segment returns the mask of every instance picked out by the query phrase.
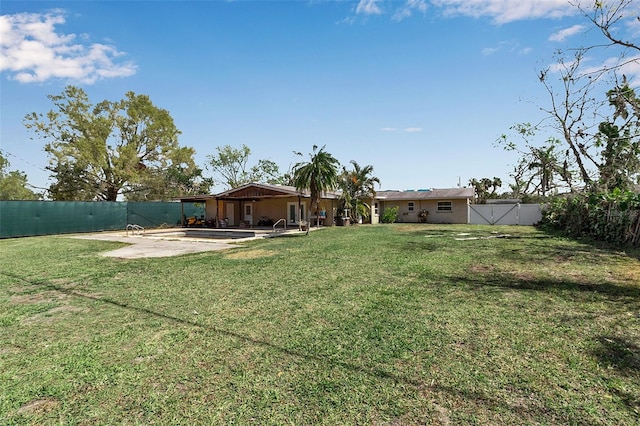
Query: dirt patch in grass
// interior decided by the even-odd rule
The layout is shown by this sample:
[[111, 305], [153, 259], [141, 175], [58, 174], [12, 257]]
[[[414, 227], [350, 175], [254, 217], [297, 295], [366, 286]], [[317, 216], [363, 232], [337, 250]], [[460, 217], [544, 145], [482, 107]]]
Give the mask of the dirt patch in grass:
[[61, 293], [52, 291], [37, 292], [39, 293], [14, 294], [9, 298], [9, 302], [13, 304], [35, 304], [42, 303], [59, 302], [69, 297], [65, 294]]
[[82, 312], [86, 313], [90, 310], [86, 309], [68, 305], [64, 305], [62, 306], [58, 306], [41, 313], [36, 314], [30, 317], [23, 319], [21, 323], [25, 324], [37, 322], [49, 322], [54, 320], [64, 313], [73, 313]]
[[492, 265], [473, 264], [469, 267], [469, 271], [472, 273], [477, 274], [484, 274], [491, 273], [495, 271], [495, 267]]
[[58, 401], [53, 399], [37, 399], [39, 400], [34, 400], [24, 405], [17, 410], [17, 414], [27, 414], [46, 413], [51, 411], [55, 409], [58, 405]]
[[273, 256], [275, 253], [275, 251], [258, 249], [256, 250], [240, 251], [231, 253], [226, 255], [225, 258], [227, 259], [240, 260], [244, 260], [261, 258]]

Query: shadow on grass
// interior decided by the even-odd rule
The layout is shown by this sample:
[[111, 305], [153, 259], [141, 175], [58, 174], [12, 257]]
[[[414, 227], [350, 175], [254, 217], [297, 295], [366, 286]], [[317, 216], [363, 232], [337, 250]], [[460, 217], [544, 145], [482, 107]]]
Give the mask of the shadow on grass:
[[613, 243], [602, 241], [598, 241], [591, 238], [581, 237], [574, 237], [560, 231], [548, 229], [543, 226], [537, 228], [542, 232], [552, 238], [557, 238], [568, 239], [577, 242], [577, 243], [593, 249], [600, 250], [618, 252], [623, 251], [628, 256], [640, 260], [640, 246], [632, 246], [628, 244], [624, 245], [617, 245]]
[[420, 387], [422, 382], [397, 375], [381, 369], [363, 367], [344, 362], [329, 359], [324, 357], [301, 353], [279, 346], [267, 341], [259, 340], [228, 330], [198, 323], [198, 322], [155, 311], [150, 309], [129, 304], [110, 299], [81, 293], [47, 281], [35, 282], [13, 274], [3, 272], [2, 275], [21, 281], [35, 287], [41, 287], [49, 291], [56, 291], [68, 296], [102, 303], [123, 309], [140, 313], [165, 320], [193, 327], [234, 338], [255, 345], [269, 348], [293, 357], [311, 360], [327, 365], [344, 368], [352, 371], [399, 383]]
[[450, 277], [451, 282], [465, 284], [476, 289], [489, 288], [495, 288], [515, 290], [540, 291], [550, 291], [574, 293], [589, 293], [604, 297], [611, 301], [639, 305], [640, 308], [640, 287], [634, 286], [617, 285], [610, 283], [596, 283], [578, 280], [572, 281], [564, 279], [555, 280], [548, 278], [544, 279], [530, 278], [521, 274], [518, 275], [505, 273], [490, 273], [480, 274], [473, 276], [460, 276]]
[[[544, 402], [537, 400], [531, 396], [516, 399], [515, 402], [490, 396], [486, 393], [435, 384], [427, 385], [424, 381], [391, 372], [381, 368], [362, 366], [325, 357], [291, 350], [268, 341], [255, 339], [239, 333], [181, 318], [175, 316], [111, 299], [84, 294], [48, 281], [34, 282], [10, 273], [3, 273], [3, 275], [26, 283], [32, 286], [62, 293], [69, 296], [101, 303], [183, 325], [234, 338], [249, 344], [267, 348], [291, 357], [316, 362], [329, 368], [340, 368], [382, 380], [388, 381], [404, 386], [410, 386], [417, 392], [441, 393], [445, 399], [460, 399], [493, 412], [509, 411], [522, 418], [534, 421], [543, 420], [567, 420], [568, 417], [564, 411], [545, 406]], [[618, 340], [603, 338], [603, 349], [601, 356], [616, 364], [620, 368], [632, 367], [636, 372], [640, 363], [638, 355], [638, 347]], [[631, 394], [618, 394], [631, 409], [636, 409], [639, 401]], [[594, 420], [586, 414], [582, 414], [578, 417], [570, 416], [570, 420], [579, 424], [589, 424]]]
[[611, 337], [601, 336], [598, 340], [600, 347], [594, 353], [601, 364], [610, 366], [618, 370], [626, 375], [633, 375], [640, 376], [640, 347], [632, 342], [620, 337]]
[[[638, 378], [640, 377], [640, 347], [632, 342], [620, 337], [614, 337], [600, 336], [597, 340], [601, 346], [592, 353], [601, 364], [615, 368], [622, 375], [626, 377], [632, 376]], [[640, 395], [629, 391], [616, 385], [613, 381], [609, 386], [609, 391], [617, 396], [628, 408], [631, 412], [640, 413]]]

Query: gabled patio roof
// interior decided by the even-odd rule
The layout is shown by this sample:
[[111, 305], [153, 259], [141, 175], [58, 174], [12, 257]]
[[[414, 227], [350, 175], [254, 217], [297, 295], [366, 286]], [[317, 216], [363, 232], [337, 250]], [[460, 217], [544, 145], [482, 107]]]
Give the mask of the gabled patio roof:
[[203, 203], [207, 201], [207, 200], [216, 199], [215, 195], [201, 194], [203, 195], [184, 196], [176, 198], [175, 199], [175, 200], [179, 200], [181, 202], [186, 202]]
[[[311, 197], [308, 191], [301, 192], [292, 186], [255, 183], [249, 183], [218, 194], [214, 198], [225, 200], [257, 200], [271, 198], [279, 198], [297, 196], [305, 198]], [[330, 198], [328, 199], [338, 198], [337, 194], [330, 192], [321, 196], [321, 198]]]

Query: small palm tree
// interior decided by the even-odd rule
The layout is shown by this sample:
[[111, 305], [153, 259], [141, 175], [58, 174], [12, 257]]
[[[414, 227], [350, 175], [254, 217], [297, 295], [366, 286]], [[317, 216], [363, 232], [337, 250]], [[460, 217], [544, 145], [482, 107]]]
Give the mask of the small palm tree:
[[342, 200], [343, 208], [349, 208], [351, 212], [351, 218], [356, 221], [359, 216], [368, 217], [370, 212], [371, 207], [362, 200], [366, 197], [375, 197], [376, 192], [375, 187], [376, 184], [380, 185], [380, 180], [376, 177], [372, 175], [374, 166], [368, 165], [362, 168], [355, 160], [350, 161], [354, 169], [349, 171], [344, 168], [342, 178]]
[[[324, 146], [318, 150], [318, 146], [314, 144], [312, 153], [308, 162], [299, 162], [293, 166], [293, 181], [295, 186], [298, 191], [309, 190], [311, 201], [311, 211], [318, 210], [321, 195], [336, 188], [338, 184], [338, 160], [329, 153], [324, 150]], [[319, 217], [317, 224], [319, 227]]]

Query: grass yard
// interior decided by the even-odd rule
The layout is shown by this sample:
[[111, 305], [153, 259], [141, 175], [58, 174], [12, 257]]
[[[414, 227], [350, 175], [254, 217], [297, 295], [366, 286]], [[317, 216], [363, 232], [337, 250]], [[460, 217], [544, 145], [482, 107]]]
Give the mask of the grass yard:
[[[117, 243], [50, 237], [0, 240], [0, 424], [230, 424], [291, 425], [538, 424], [623, 425], [640, 424], [640, 251], [618, 251], [551, 236], [530, 227], [451, 226], [398, 224], [326, 229], [303, 236], [251, 241], [231, 250], [165, 258], [126, 260], [100, 257], [98, 253], [121, 246]], [[497, 238], [495, 232], [510, 234], [511, 238]]]

